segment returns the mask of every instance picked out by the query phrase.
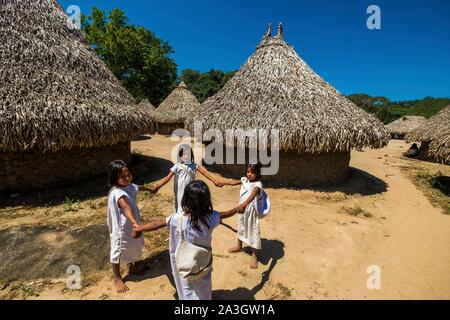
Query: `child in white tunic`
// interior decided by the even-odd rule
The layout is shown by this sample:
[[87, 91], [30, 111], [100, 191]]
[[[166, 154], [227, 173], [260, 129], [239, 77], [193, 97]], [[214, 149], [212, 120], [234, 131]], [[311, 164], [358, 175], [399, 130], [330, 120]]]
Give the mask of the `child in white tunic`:
[[133, 226], [140, 224], [140, 213], [136, 203], [136, 198], [139, 190], [146, 191], [150, 191], [149, 189], [132, 183], [133, 176], [127, 164], [121, 160], [116, 160], [110, 163], [109, 178], [108, 176], [110, 188], [108, 200], [108, 213], [107, 220], [110, 236], [110, 244], [111, 248], [110, 255], [110, 260], [114, 275], [114, 284], [118, 292], [126, 292], [128, 288], [123, 281], [120, 271], [120, 263], [127, 264], [128, 273], [138, 273], [139, 271], [135, 263], [140, 257], [143, 245], [143, 238], [139, 236], [136, 240], [133, 236]]
[[194, 181], [186, 186], [182, 202], [182, 210], [174, 213], [166, 219], [160, 220], [144, 225], [135, 227], [135, 232], [150, 231], [155, 230], [165, 226], [169, 228], [170, 235], [169, 242], [169, 249], [172, 272], [178, 295], [179, 300], [211, 300], [212, 288], [212, 269], [199, 279], [191, 280], [184, 278], [177, 270], [175, 254], [180, 240], [180, 235], [178, 227], [181, 218], [182, 220], [182, 228], [185, 240], [198, 246], [211, 250], [211, 239], [212, 233], [215, 227], [220, 224], [221, 219], [227, 218], [237, 213], [237, 207], [225, 212], [218, 212], [213, 210], [209, 188], [203, 181]]
[[223, 180], [224, 185], [237, 185], [241, 184], [240, 196], [237, 233], [238, 239], [237, 246], [230, 249], [229, 252], [232, 253], [241, 252], [243, 243], [244, 243], [252, 248], [252, 257], [250, 267], [255, 270], [258, 266], [257, 253], [261, 249], [260, 226], [258, 214], [257, 203], [258, 199], [261, 197], [263, 189], [261, 181], [261, 165], [259, 162], [255, 164], [249, 164], [246, 168], [246, 177], [242, 177], [241, 180], [227, 179]]
[[200, 165], [198, 165], [194, 162], [194, 158], [191, 146], [185, 144], [180, 146], [178, 154], [178, 161], [170, 170], [169, 174], [154, 185], [151, 189], [154, 194], [174, 177], [174, 197], [175, 195], [174, 208], [175, 212], [179, 212], [181, 209], [181, 203], [185, 188], [190, 182], [195, 180], [197, 170], [199, 172], [212, 182], [213, 182], [215, 186], [221, 187], [224, 185], [212, 176], [212, 175], [207, 169]]

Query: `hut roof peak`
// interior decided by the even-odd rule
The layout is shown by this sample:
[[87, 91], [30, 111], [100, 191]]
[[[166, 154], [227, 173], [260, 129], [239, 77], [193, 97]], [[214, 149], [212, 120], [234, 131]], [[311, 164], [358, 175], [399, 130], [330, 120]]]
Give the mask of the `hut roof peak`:
[[179, 88], [188, 89], [188, 88], [187, 84], [183, 81], [181, 81], [178, 85], [177, 87]]

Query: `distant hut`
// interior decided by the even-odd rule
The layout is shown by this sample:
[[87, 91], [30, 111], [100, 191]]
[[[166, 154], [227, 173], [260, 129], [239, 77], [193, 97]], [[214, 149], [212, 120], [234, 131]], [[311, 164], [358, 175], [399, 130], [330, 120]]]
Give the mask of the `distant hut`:
[[432, 117], [424, 124], [410, 133], [406, 136], [407, 142], [421, 142], [420, 151], [420, 157], [424, 159], [438, 162], [446, 164], [450, 164], [450, 105]]
[[188, 114], [196, 113], [200, 104], [194, 95], [189, 90], [187, 85], [182, 81], [165, 100], [160, 105], [155, 111], [154, 116], [157, 126], [158, 133], [166, 135], [170, 135], [175, 129], [184, 128], [184, 122]]
[[2, 0], [0, 7], [0, 158], [0, 192], [28, 190], [69, 183], [106, 172], [110, 161], [117, 158], [131, 160], [130, 145], [131, 137], [152, 126], [151, 120], [136, 109], [134, 100], [90, 47], [59, 5], [56, 0]]
[[[364, 147], [379, 148], [385, 146], [389, 140], [389, 134], [380, 121], [351, 102], [315, 73], [283, 39], [283, 31], [280, 23], [277, 36], [272, 36], [270, 27], [256, 51], [218, 93], [204, 102], [197, 114], [197, 120], [203, 123], [203, 131], [210, 129], [218, 130], [225, 136], [227, 129], [279, 129], [279, 170], [277, 175], [264, 177], [265, 181], [292, 186], [307, 186], [322, 183], [334, 183], [342, 181], [348, 174], [351, 149]], [[237, 177], [242, 176], [244, 172], [242, 165], [214, 165], [222, 175]], [[195, 119], [189, 118], [186, 123], [192, 132]], [[248, 139], [245, 144], [241, 143], [238, 148], [248, 147]]]
[[147, 99], [144, 99], [138, 104], [138, 108], [143, 111], [150, 112], [154, 112], [156, 109], [151, 102]]
[[404, 139], [405, 135], [424, 124], [428, 120], [424, 117], [420, 116], [404, 116], [386, 125], [386, 127], [389, 131], [392, 139]]

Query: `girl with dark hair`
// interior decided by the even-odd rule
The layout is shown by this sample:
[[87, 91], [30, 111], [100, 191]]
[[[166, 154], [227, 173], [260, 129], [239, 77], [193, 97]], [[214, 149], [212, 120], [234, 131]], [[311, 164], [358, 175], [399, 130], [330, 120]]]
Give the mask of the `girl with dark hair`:
[[136, 203], [136, 198], [139, 191], [150, 191], [150, 189], [132, 183], [133, 175], [127, 163], [122, 160], [115, 160], [110, 163], [108, 178], [108, 183], [111, 188], [109, 192], [108, 203], [108, 212], [107, 223], [109, 228], [111, 249], [110, 254], [110, 259], [114, 276], [114, 284], [118, 292], [126, 292], [128, 289], [124, 282], [120, 272], [120, 263], [126, 264], [128, 273], [139, 273], [136, 263], [140, 257], [143, 245], [143, 238], [139, 236], [136, 240], [132, 235], [133, 231], [133, 226], [137, 226], [140, 222], [140, 213]]
[[191, 146], [187, 144], [184, 144], [179, 147], [177, 163], [171, 168], [168, 175], [159, 181], [153, 186], [151, 188], [152, 192], [155, 193], [166, 184], [174, 177], [175, 212], [179, 211], [183, 208], [181, 203], [185, 188], [191, 181], [195, 180], [196, 172], [200, 172], [205, 177], [212, 182], [215, 186], [222, 187], [223, 185], [220, 180], [215, 179], [211, 173], [204, 167], [195, 163], [193, 152]]
[[261, 248], [260, 227], [257, 203], [258, 199], [261, 197], [263, 190], [261, 179], [261, 163], [257, 162], [257, 163], [248, 164], [246, 167], [245, 177], [242, 177], [241, 180], [227, 179], [223, 180], [224, 185], [241, 185], [240, 196], [240, 203], [239, 207], [237, 235], [238, 237], [237, 246], [230, 249], [229, 252], [234, 253], [242, 251], [243, 242], [252, 248], [252, 257], [250, 267], [255, 270], [258, 266], [257, 253]]
[[[169, 245], [170, 260], [174, 279], [176, 286], [179, 300], [210, 300], [212, 291], [212, 280], [211, 276], [212, 268], [211, 240], [212, 232], [222, 219], [230, 217], [237, 213], [238, 209], [234, 208], [228, 211], [222, 212], [213, 211], [210, 192], [208, 186], [202, 181], [197, 180], [191, 182], [186, 186], [182, 200], [182, 210], [173, 214], [166, 219], [156, 221], [143, 225], [134, 227], [136, 232], [151, 231], [167, 226], [170, 232]], [[197, 273], [201, 276], [181, 274], [180, 265], [177, 266], [177, 262], [184, 259], [178, 255], [182, 241], [186, 241], [190, 244], [209, 252], [209, 257], [207, 262]]]

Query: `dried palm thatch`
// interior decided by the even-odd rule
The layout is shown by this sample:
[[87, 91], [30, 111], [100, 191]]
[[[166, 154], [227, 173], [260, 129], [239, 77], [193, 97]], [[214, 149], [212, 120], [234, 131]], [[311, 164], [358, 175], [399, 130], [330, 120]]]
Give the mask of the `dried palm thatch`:
[[153, 125], [152, 120], [136, 109], [134, 100], [108, 68], [97, 56], [78, 30], [74, 29], [68, 17], [55, 0], [0, 0], [0, 151], [11, 152], [36, 150], [45, 151], [54, 151], [115, 145], [119, 143], [129, 141], [133, 135], [143, 132]]
[[424, 117], [420, 116], [404, 116], [390, 123], [386, 127], [390, 133], [392, 138], [397, 139], [403, 139], [406, 134], [412, 131], [420, 126], [428, 120]]
[[187, 85], [182, 81], [173, 91], [160, 105], [155, 112], [155, 121], [159, 124], [168, 124], [183, 123], [185, 119], [189, 114], [197, 112], [200, 104], [196, 98], [189, 90]]
[[[389, 133], [378, 119], [362, 110], [346, 98], [313, 71], [282, 38], [282, 29], [280, 28], [277, 36], [271, 36], [269, 29], [256, 51], [218, 93], [204, 102], [195, 117], [203, 123], [203, 129], [217, 129], [223, 132], [228, 129], [280, 129], [280, 150], [314, 154], [333, 152], [347, 152], [354, 148], [370, 147], [377, 148], [385, 146], [389, 140]], [[192, 131], [195, 118], [189, 116], [185, 125]]]
[[424, 156], [435, 161], [447, 164], [450, 164], [450, 105], [449, 105], [439, 113], [430, 118], [427, 122], [411, 132], [406, 137], [407, 142], [422, 142], [421, 156], [424, 150], [425, 152]]
[[148, 112], [152, 112], [156, 110], [156, 109], [151, 102], [147, 99], [143, 99], [138, 105], [138, 107], [140, 110]]

